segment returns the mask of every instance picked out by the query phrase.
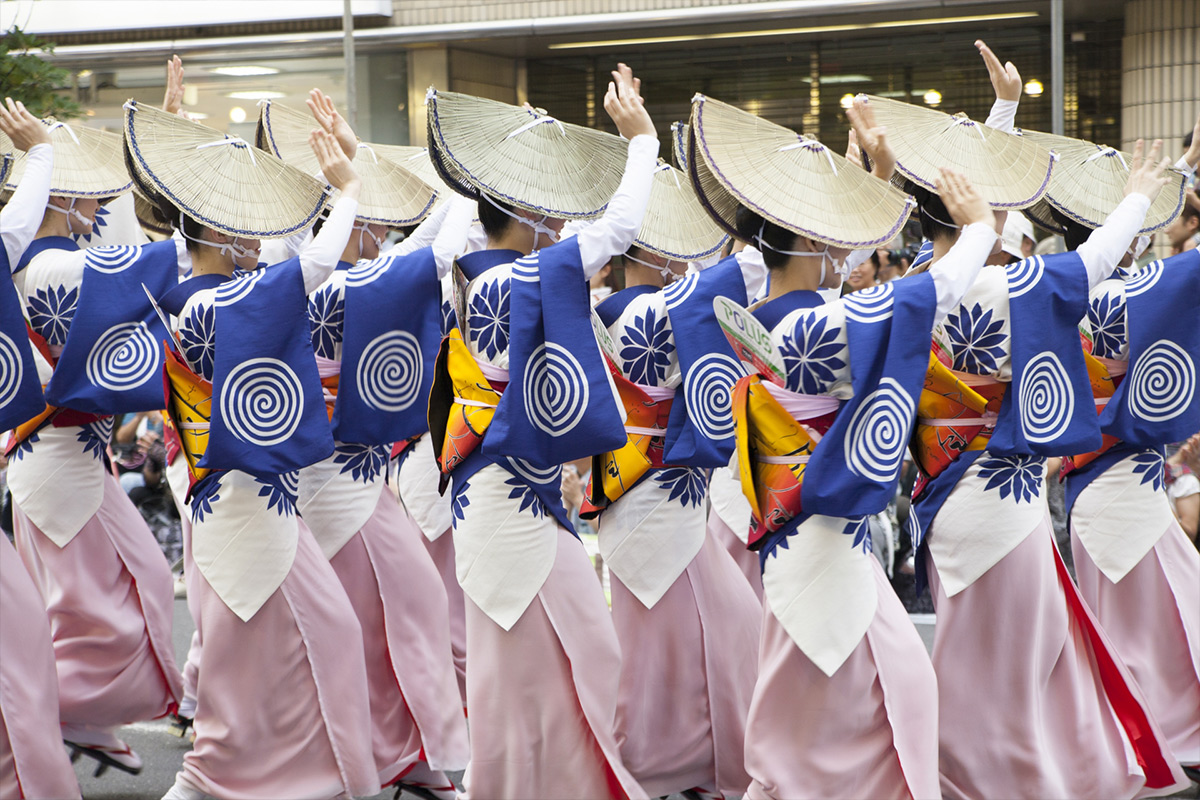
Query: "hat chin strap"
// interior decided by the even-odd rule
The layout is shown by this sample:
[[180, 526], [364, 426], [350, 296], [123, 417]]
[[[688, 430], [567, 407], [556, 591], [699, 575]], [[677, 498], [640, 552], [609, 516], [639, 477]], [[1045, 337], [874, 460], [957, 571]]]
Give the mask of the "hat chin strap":
[[826, 263], [832, 264], [834, 270], [843, 280], [847, 277], [849, 270], [844, 259], [840, 260], [834, 259], [830, 252], [830, 247], [827, 243], [822, 251], [794, 251], [780, 249], [772, 246], [765, 241], [764, 236], [766, 222], [764, 222], [754, 239], [762, 247], [778, 253], [790, 256], [807, 257], [822, 257], [819, 284], [824, 285], [827, 275]]
[[1150, 245], [1150, 237], [1146, 235], [1139, 235], [1134, 241], [1128, 251], [1134, 260], [1140, 258]]
[[[378, 251], [382, 252], [384, 245], [384, 241], [380, 238], [375, 236], [371, 230], [368, 223], [364, 221], [360, 223], [356, 222], [353, 226], [352, 230], [360, 231], [371, 238], [375, 244]], [[359, 243], [359, 257], [362, 258], [363, 246], [363, 242], [360, 236]]]
[[73, 217], [89, 229], [95, 224], [74, 208], [75, 203], [78, 198], [70, 198], [70, 204], [65, 208], [60, 207], [48, 202], [46, 208], [68, 216], [68, 229], [70, 226], [70, 218]]
[[637, 258], [626, 253], [622, 257], [629, 260], [655, 270], [661, 274], [665, 283], [671, 283], [684, 277], [684, 274], [671, 270], [669, 264], [672, 263], [669, 259], [666, 265], [657, 265]]
[[520, 215], [502, 207], [485, 192], [480, 192], [481, 196], [490, 204], [498, 210], [521, 224], [533, 228], [535, 234], [533, 251], [538, 251], [537, 234], [544, 234], [552, 244], [558, 242], [558, 233], [544, 224], [549, 215], [544, 215], [536, 221]]

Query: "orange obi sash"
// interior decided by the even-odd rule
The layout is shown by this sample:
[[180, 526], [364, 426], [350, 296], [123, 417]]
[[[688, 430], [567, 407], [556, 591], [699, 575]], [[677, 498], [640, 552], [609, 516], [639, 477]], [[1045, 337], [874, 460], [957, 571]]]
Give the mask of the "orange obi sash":
[[[1102, 413], [1108, 402], [1112, 397], [1124, 376], [1127, 363], [1096, 357], [1085, 351], [1084, 356], [1090, 383], [1098, 414]], [[1088, 453], [1064, 457], [1060, 476], [1081, 468], [1103, 455], [1120, 441], [1117, 437], [1102, 432], [1102, 444], [1100, 448]]]
[[186, 459], [191, 487], [211, 473], [211, 469], [198, 467], [198, 463], [205, 453], [208, 443], [211, 418], [212, 384], [193, 372], [172, 348], [167, 346], [165, 364], [167, 399], [166, 418]]
[[985, 449], [992, 432], [1007, 384], [996, 381], [973, 381], [971, 376], [960, 375], [940, 361], [935, 350], [931, 355], [925, 383], [917, 404], [917, 418], [911, 443], [911, 451], [924, 479], [930, 480], [936, 477], [963, 452]]
[[448, 475], [474, 452], [481, 442], [495, 414], [505, 383], [494, 384], [488, 381], [463, 339], [460, 330], [455, 327], [443, 340], [435, 365], [435, 373], [429, 401], [429, 424], [436, 459], [443, 475]]
[[586, 519], [594, 517], [628, 491], [649, 471], [663, 466], [664, 441], [675, 390], [661, 390], [663, 397], [654, 399], [648, 389], [629, 380], [619, 372], [611, 362], [607, 362], [626, 414], [627, 443], [618, 450], [593, 456], [591, 474], [580, 516]]

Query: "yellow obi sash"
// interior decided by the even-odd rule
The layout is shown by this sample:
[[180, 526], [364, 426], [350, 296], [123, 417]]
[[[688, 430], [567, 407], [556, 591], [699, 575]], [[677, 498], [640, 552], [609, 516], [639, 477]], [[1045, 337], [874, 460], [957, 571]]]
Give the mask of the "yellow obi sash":
[[789, 413], [769, 391], [759, 375], [740, 378], [734, 388], [732, 407], [736, 430], [736, 453], [740, 482], [756, 523], [747, 543], [750, 549], [757, 549], [766, 535], [778, 530], [801, 512], [801, 490], [806, 464], [819, 440]]
[[192, 486], [211, 473], [211, 469], [199, 468], [198, 464], [207, 449], [211, 416], [212, 384], [193, 372], [173, 349], [167, 348], [165, 367], [168, 399], [167, 404], [167, 419], [177, 437], [181, 451], [185, 457]]
[[582, 518], [591, 518], [625, 494], [649, 471], [663, 466], [662, 453], [674, 392], [664, 399], [654, 400], [644, 388], [624, 377], [612, 364], [608, 364], [626, 415], [627, 442], [621, 449], [594, 456], [585, 502], [581, 512]]
[[463, 340], [460, 330], [455, 327], [443, 340], [435, 365], [435, 373], [429, 401], [429, 423], [435, 455], [441, 472], [447, 476], [479, 446], [494, 416], [503, 388], [494, 386], [488, 381]]
[[[1103, 412], [1104, 408], [1115, 392], [1117, 387], [1116, 379], [1125, 373], [1116, 371], [1121, 362], [1098, 358], [1085, 351], [1084, 357], [1093, 396], [1095, 400], [1098, 414]], [[1089, 453], [1065, 457], [1063, 474], [1087, 465], [1120, 442], [1118, 438], [1105, 433], [1102, 437], [1102, 444], [1100, 448]]]
[[928, 479], [935, 478], [963, 452], [985, 449], [990, 437], [1007, 384], [997, 382], [971, 386], [938, 359], [932, 351], [925, 383], [917, 404], [917, 418], [911, 443], [911, 450], [917, 465]]

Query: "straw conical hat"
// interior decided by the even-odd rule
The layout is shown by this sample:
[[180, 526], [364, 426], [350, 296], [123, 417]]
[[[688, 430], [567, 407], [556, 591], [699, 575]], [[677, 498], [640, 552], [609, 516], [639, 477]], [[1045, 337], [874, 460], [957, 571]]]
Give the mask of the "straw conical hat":
[[5, 180], [12, 166], [14, 158], [14, 146], [10, 138], [2, 131], [0, 131], [0, 189], [4, 187]]
[[279, 238], [307, 228], [326, 205], [327, 189], [320, 181], [247, 142], [148, 105], [130, 101], [125, 105], [125, 144], [140, 181], [200, 223], [229, 235], [257, 238]]
[[[69, 197], [84, 197], [101, 199], [114, 197], [130, 189], [131, 179], [124, 165], [120, 135], [96, 129], [72, 126], [52, 120], [43, 120], [50, 128], [53, 157], [50, 196]], [[22, 153], [17, 158], [7, 178], [6, 188], [15, 189], [23, 175], [28, 154]]]
[[[1054, 207], [1066, 216], [1090, 228], [1098, 228], [1124, 198], [1124, 187], [1128, 179], [1133, 156], [1110, 147], [1078, 139], [1032, 131], [1022, 131], [1021, 136], [1057, 154], [1058, 160], [1045, 198], [1026, 212], [1039, 225], [1053, 232], [1062, 233], [1062, 227], [1050, 214], [1049, 207]], [[1165, 227], [1177, 217], [1183, 207], [1186, 178], [1181, 172], [1172, 169], [1167, 172], [1169, 180], [1148, 211], [1140, 234], [1147, 234]]]
[[951, 115], [936, 110], [885, 98], [868, 96], [877, 124], [886, 127], [888, 141], [896, 156], [898, 173], [935, 193], [940, 166], [962, 172], [994, 209], [1023, 209], [1035, 203], [1046, 192], [1054, 161], [1048, 150], [1026, 139], [988, 127], [961, 114]]
[[372, 143], [371, 146], [379, 156], [387, 159], [413, 173], [427, 184], [437, 189], [441, 194], [441, 189], [446, 186], [431, 161], [429, 148], [420, 146], [393, 145]]
[[715, 221], [735, 236], [735, 213], [739, 203], [777, 225], [814, 240], [841, 247], [864, 248], [892, 241], [910, 215], [913, 199], [812, 139], [711, 98], [697, 95], [693, 100], [688, 153], [689, 173], [698, 197]]
[[[354, 166], [362, 181], [362, 188], [358, 202], [357, 217], [362, 220], [398, 227], [414, 224], [424, 218], [433, 206], [436, 190], [412, 171], [389, 160], [380, 153], [375, 145], [360, 143]], [[255, 138], [257, 146], [274, 154], [307, 174], [315, 174], [320, 168], [309, 143], [310, 132], [319, 127], [310, 114], [266, 101], [262, 105]]]
[[619, 186], [629, 145], [616, 135], [559, 121], [543, 113], [474, 96], [431, 90], [427, 96], [427, 120], [433, 162], [444, 180], [456, 191], [477, 199], [482, 192], [517, 207], [557, 218], [571, 219], [590, 218], [600, 215]]
[[134, 212], [139, 224], [144, 228], [164, 236], [171, 236], [175, 228], [171, 224], [163, 222], [160, 218], [161, 211], [145, 196], [135, 183], [133, 191], [134, 207]]
[[672, 153], [675, 167], [686, 173], [688, 169], [687, 164], [687, 151], [689, 135], [689, 127], [686, 122], [678, 121], [671, 124], [672, 142]]
[[722, 249], [727, 238], [722, 231], [713, 221], [697, 198], [685, 174], [660, 160], [653, 178], [648, 206], [634, 244], [642, 249], [676, 261], [699, 261]]

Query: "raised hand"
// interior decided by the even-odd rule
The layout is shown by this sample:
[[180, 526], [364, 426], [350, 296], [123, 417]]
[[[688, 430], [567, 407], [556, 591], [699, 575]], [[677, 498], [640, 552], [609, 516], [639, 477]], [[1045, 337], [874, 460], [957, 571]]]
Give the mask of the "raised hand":
[[936, 184], [939, 195], [954, 223], [962, 227], [976, 223], [982, 223], [993, 226], [996, 218], [988, 204], [968, 180], [965, 175], [943, 167], [940, 171], [940, 177]]
[[873, 110], [865, 97], [860, 95], [847, 110], [847, 115], [851, 122], [857, 146], [866, 153], [873, 165], [872, 174], [884, 180], [890, 180], [895, 170], [896, 158], [886, 138], [886, 128], [876, 124]]
[[325, 131], [313, 130], [310, 135], [309, 142], [318, 160], [321, 172], [329, 184], [341, 191], [343, 196], [357, 199], [361, 188], [361, 180], [350, 161], [333, 136]]
[[1200, 165], [1200, 116], [1198, 118], [1192, 133], [1192, 142], [1184, 157], [1189, 166], [1194, 170]]
[[37, 144], [50, 143], [51, 139], [48, 127], [28, 111], [20, 101], [15, 102], [10, 98], [5, 98], [5, 104], [0, 104], [0, 129], [11, 139], [18, 150], [27, 151]]
[[167, 84], [162, 108], [169, 113], [180, 114], [182, 110], [183, 94], [184, 89], [183, 78], [184, 72], [179, 55], [174, 55], [167, 62]]
[[860, 165], [862, 164], [862, 151], [858, 144], [856, 131], [853, 128], [849, 131], [847, 149], [845, 155], [847, 160]]
[[631, 69], [621, 62], [612, 74], [613, 79], [609, 84], [604, 100], [604, 108], [616, 125], [620, 134], [628, 140], [637, 135], [657, 136], [652, 119], [644, 107], [644, 101], [640, 94], [641, 80], [633, 76]]
[[1012, 62], [1007, 62], [1002, 66], [999, 60], [987, 45], [981, 40], [976, 40], [975, 45], [983, 58], [997, 99], [1012, 101], [1020, 100], [1023, 86], [1019, 72]]
[[338, 144], [348, 159], [353, 160], [357, 154], [358, 142], [356, 135], [347, 121], [338, 112], [332, 99], [322, 91], [314, 88], [306, 102], [316, 120], [323, 130], [335, 137]]
[[1144, 156], [1144, 140], [1138, 139], [1135, 145], [1130, 171], [1124, 190], [1125, 196], [1135, 193], [1143, 194], [1153, 202], [1168, 181], [1166, 171], [1171, 162], [1169, 158], [1160, 158], [1164, 144], [1161, 139], [1154, 140], [1148, 156]]

